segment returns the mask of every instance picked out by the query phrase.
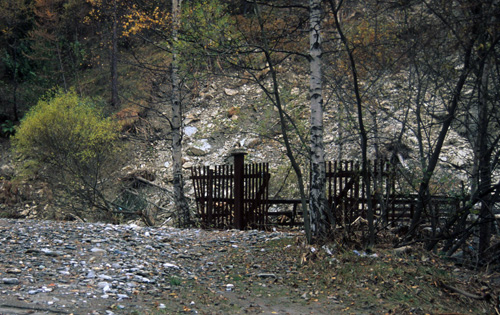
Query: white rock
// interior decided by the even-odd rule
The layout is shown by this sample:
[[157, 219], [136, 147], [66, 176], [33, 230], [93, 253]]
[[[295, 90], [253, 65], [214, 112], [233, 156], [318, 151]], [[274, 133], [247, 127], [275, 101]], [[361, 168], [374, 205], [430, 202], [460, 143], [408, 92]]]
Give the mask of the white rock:
[[184, 129], [184, 134], [189, 137], [193, 136], [198, 130], [196, 127], [192, 126], [186, 126]]
[[231, 96], [237, 95], [239, 93], [238, 90], [226, 88], [225, 87], [224, 91], [226, 95]]
[[129, 298], [129, 296], [125, 294], [117, 294], [118, 300], [127, 299]]
[[171, 268], [178, 269], [180, 268], [176, 265], [171, 263], [164, 263], [163, 266], [165, 268]]

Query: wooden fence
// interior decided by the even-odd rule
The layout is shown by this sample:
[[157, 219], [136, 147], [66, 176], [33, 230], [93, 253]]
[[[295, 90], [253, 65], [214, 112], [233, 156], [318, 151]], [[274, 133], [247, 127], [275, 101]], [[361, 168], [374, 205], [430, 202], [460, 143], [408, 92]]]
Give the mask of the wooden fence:
[[[358, 162], [350, 161], [341, 161], [339, 162], [327, 162], [327, 172], [326, 176], [328, 201], [337, 224], [347, 226], [360, 217], [366, 218], [368, 207], [368, 199], [361, 173], [361, 167]], [[391, 225], [402, 224], [409, 224], [414, 214], [418, 201], [418, 194], [403, 193], [401, 188], [397, 184], [397, 167], [387, 161], [378, 161], [370, 161], [368, 165], [368, 178], [371, 191], [371, 202], [375, 217]], [[443, 222], [450, 212], [457, 211], [462, 205], [463, 198], [444, 196], [432, 196], [424, 214], [424, 220], [438, 224]]]
[[191, 170], [197, 206], [203, 228], [235, 228], [239, 229], [252, 228], [263, 229], [267, 226], [268, 198], [268, 187], [270, 176], [268, 163], [250, 164], [244, 165], [244, 153], [237, 151], [234, 155], [234, 165], [223, 165], [215, 166], [213, 170], [209, 167], [192, 167]]
[[[245, 152], [234, 152], [234, 165], [219, 165], [212, 168], [208, 167], [195, 167], [191, 169], [196, 201], [201, 223], [204, 228], [235, 228], [239, 229], [254, 228], [263, 229], [268, 228], [271, 223], [269, 218], [276, 215], [287, 216], [290, 220], [281, 222], [290, 225], [302, 225], [301, 211], [297, 211], [300, 199], [269, 199], [268, 190], [270, 176], [268, 163], [250, 164], [244, 165]], [[360, 164], [353, 161], [337, 161], [326, 163], [326, 189], [328, 201], [337, 225], [348, 226], [358, 218], [366, 218], [369, 200], [363, 184]], [[376, 218], [390, 224], [407, 224], [411, 220], [417, 205], [418, 199], [416, 194], [402, 194], [396, 183], [397, 175], [397, 168], [386, 161], [373, 161], [368, 164], [369, 182], [371, 189], [370, 199]], [[450, 212], [460, 208], [460, 199], [440, 196], [432, 198], [429, 206], [424, 214], [426, 220], [431, 221], [436, 224]], [[293, 211], [268, 212], [270, 204], [286, 204], [293, 205]]]

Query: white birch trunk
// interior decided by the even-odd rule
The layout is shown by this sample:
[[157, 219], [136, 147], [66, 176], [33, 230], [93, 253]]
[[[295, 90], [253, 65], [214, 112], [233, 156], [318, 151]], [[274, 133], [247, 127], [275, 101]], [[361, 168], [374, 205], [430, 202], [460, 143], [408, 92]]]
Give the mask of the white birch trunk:
[[178, 65], [176, 46], [176, 43], [178, 39], [178, 30], [180, 22], [180, 8], [182, 0], [172, 0], [172, 6], [173, 26], [172, 39], [174, 43], [172, 54], [172, 70], [171, 74], [172, 86], [172, 95], [171, 99], [172, 107], [172, 119], [171, 123], [172, 131], [172, 148], [173, 170], [174, 200], [176, 211], [178, 215], [178, 222], [179, 226], [184, 227], [190, 223], [190, 214], [188, 205], [184, 193], [184, 183], [182, 173], [182, 136], [181, 132], [182, 122], [182, 107], [180, 99], [180, 90], [179, 86]]
[[113, 9], [112, 32], [112, 38], [111, 61], [111, 106], [118, 108], [120, 104], [119, 105], [118, 86], [118, 72], [117, 68], [118, 60], [118, 45], [117, 47], [118, 39], [118, 35], [117, 26], [118, 22], [117, 11], [117, 4], [116, 0], [113, 0]]
[[321, 25], [321, 0], [310, 0], [310, 69], [311, 73], [310, 78], [310, 96], [311, 124], [310, 128], [311, 136], [310, 152], [311, 164], [310, 207], [310, 225], [313, 238], [318, 239], [326, 237], [328, 232], [327, 208], [325, 188], [326, 169], [325, 164], [325, 158], [323, 138], [323, 105], [322, 90], [321, 39], [320, 35]]

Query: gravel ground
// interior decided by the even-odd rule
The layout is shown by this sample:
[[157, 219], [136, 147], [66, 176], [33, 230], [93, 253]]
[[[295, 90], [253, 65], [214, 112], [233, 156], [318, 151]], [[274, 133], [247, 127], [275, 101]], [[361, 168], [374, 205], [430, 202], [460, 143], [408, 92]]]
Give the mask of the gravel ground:
[[[173, 228], [151, 228], [132, 225], [88, 224], [64, 222], [0, 219], [0, 314], [121, 314], [168, 313], [169, 299], [181, 304], [187, 313], [207, 313], [207, 307], [197, 312], [198, 301], [179, 301], [175, 288], [183, 282], [192, 280], [205, 287], [212, 295], [204, 299], [214, 298], [219, 294], [225, 300], [237, 300], [236, 289], [225, 274], [234, 266], [225, 266], [221, 260], [227, 251], [240, 250], [246, 255], [265, 250], [258, 244], [292, 236], [282, 232], [244, 231], [207, 231], [195, 229], [182, 230]], [[242, 298], [247, 313], [299, 314], [309, 311], [298, 305], [290, 311], [266, 302]], [[254, 277], [277, 277], [268, 270], [260, 270], [257, 264], [252, 270]], [[210, 302], [217, 306], [217, 301], [204, 301], [205, 305]]]

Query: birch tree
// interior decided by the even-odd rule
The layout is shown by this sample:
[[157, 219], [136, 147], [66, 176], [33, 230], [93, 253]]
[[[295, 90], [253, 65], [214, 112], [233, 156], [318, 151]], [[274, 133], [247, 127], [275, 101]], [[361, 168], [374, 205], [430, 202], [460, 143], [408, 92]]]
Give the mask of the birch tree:
[[178, 56], [176, 47], [178, 40], [178, 32], [180, 24], [180, 8], [183, 0], [172, 0], [172, 38], [173, 44], [171, 70], [171, 76], [172, 90], [171, 95], [172, 117], [171, 122], [172, 144], [173, 176], [174, 193], [176, 212], [178, 212], [179, 226], [187, 226], [190, 222], [190, 213], [184, 192], [184, 183], [182, 171], [182, 136], [181, 132], [182, 122], [182, 106], [180, 98], [180, 92]]
[[[191, 223], [190, 211], [184, 190], [184, 180], [182, 170], [182, 121], [183, 113], [181, 78], [187, 72], [180, 69], [180, 53], [182, 45], [180, 37], [182, 0], [172, 0], [170, 11], [165, 7], [149, 6], [145, 4], [138, 6], [128, 15], [124, 34], [139, 38], [158, 51], [164, 56], [160, 65], [152, 65], [146, 60], [138, 60], [139, 66], [151, 72], [159, 80], [153, 82], [153, 86], [159, 95], [162, 109], [158, 111], [161, 117], [167, 120], [170, 128], [169, 132], [171, 143], [174, 198], [174, 206], [179, 226], [184, 227]], [[163, 108], [170, 108], [171, 116], [163, 114]], [[170, 83], [170, 89], [161, 89], [166, 82]]]
[[112, 28], [111, 51], [110, 63], [111, 79], [111, 105], [114, 107], [119, 107], [120, 103], [118, 91], [118, 13], [117, 0], [113, 0], [112, 7]]
[[321, 53], [322, 55], [321, 40], [321, 0], [310, 0], [310, 104], [310, 135], [311, 139], [310, 145], [311, 173], [310, 196], [309, 200], [310, 206], [310, 227], [313, 238], [322, 239], [327, 237], [329, 228], [329, 224], [335, 224], [328, 221], [328, 207], [326, 199], [325, 184], [326, 177], [325, 154], [323, 139], [323, 113], [322, 80]]

